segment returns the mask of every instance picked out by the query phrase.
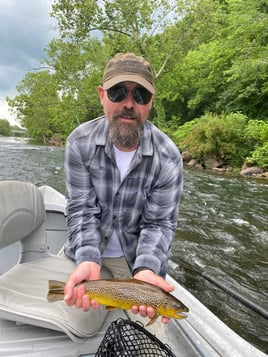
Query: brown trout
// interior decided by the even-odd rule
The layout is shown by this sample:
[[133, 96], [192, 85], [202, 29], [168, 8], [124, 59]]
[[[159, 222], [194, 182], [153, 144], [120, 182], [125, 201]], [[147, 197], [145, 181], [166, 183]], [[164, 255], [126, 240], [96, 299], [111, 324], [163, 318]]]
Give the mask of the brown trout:
[[[156, 313], [154, 318], [150, 320], [147, 326], [155, 322], [159, 315], [167, 317], [180, 319], [188, 317], [184, 313], [190, 310], [180, 301], [172, 295], [166, 292], [157, 286], [135, 279], [101, 279], [90, 281], [86, 280], [76, 286], [83, 285], [89, 298], [98, 301], [99, 304], [106, 305], [106, 310], [117, 309], [122, 309], [126, 310], [131, 309], [132, 306], [139, 306], [143, 305], [154, 308]], [[65, 283], [59, 281], [49, 280], [49, 290], [47, 296], [48, 301], [51, 302], [59, 301], [64, 299], [64, 291]]]

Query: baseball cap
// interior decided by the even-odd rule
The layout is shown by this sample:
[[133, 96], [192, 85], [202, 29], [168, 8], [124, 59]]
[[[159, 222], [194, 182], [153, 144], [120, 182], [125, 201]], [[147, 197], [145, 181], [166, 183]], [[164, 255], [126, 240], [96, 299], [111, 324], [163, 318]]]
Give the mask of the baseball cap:
[[112, 87], [121, 82], [128, 81], [134, 82], [139, 84], [145, 88], [154, 95], [155, 91], [152, 67], [149, 62], [147, 62], [142, 56], [137, 56], [133, 53], [118, 53], [109, 61], [104, 71], [103, 78], [103, 87], [105, 91]]

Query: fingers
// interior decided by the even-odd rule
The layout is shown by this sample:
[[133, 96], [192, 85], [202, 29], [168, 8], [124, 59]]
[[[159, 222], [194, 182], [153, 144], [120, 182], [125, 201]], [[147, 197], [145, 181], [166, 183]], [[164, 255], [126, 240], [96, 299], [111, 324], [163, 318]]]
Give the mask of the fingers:
[[73, 288], [72, 290], [72, 294], [70, 298], [65, 297], [64, 299], [65, 303], [69, 306], [75, 306], [79, 309], [81, 309], [86, 312], [87, 311], [91, 308], [96, 309], [99, 307], [99, 303], [95, 300], [90, 300], [89, 296], [85, 293], [85, 289], [81, 284], [81, 286]]
[[76, 293], [76, 298], [74, 303], [76, 307], [80, 309], [83, 308], [83, 302], [87, 303], [87, 301], [86, 297], [88, 298], [86, 294], [85, 296], [85, 289], [82, 285], [76, 288], [75, 287]]
[[[85, 294], [82, 298], [82, 304], [80, 308], [84, 311], [86, 312], [87, 311], [91, 308], [95, 309], [99, 308], [99, 303], [95, 300], [90, 300], [88, 296], [86, 295]], [[78, 307], [77, 304], [76, 306]]]
[[[135, 314], [139, 314], [143, 317], [149, 317], [147, 318], [152, 319], [154, 318], [156, 313], [154, 309], [151, 307], [147, 307], [143, 305], [139, 306], [133, 306], [131, 309], [132, 313]], [[170, 319], [166, 317], [162, 317], [161, 320], [162, 323], [167, 324], [170, 320]]]
[[139, 313], [142, 317], [146, 317], [153, 318], [155, 316], [155, 312], [153, 308], [149, 307], [147, 308], [146, 306], [142, 305], [140, 306], [133, 306], [131, 309], [131, 310], [134, 314], [138, 314]]
[[76, 286], [84, 280], [96, 280], [100, 278], [100, 266], [93, 262], [84, 262], [77, 266], [75, 270], [71, 273], [65, 286], [64, 295], [64, 299], [65, 303], [69, 306], [75, 306], [80, 309], [87, 311], [91, 308], [98, 308], [99, 306], [98, 302], [94, 300], [90, 300], [89, 296], [86, 293], [84, 286], [82, 285]]
[[150, 283], [159, 287], [165, 291], [168, 292], [170, 292], [174, 290], [174, 286], [170, 285], [165, 279], [160, 276], [156, 274], [152, 271], [148, 269], [147, 271], [146, 269], [137, 273], [134, 277], [136, 279], [137, 279]]
[[170, 319], [166, 317], [162, 317], [161, 322], [164, 324], [168, 324], [170, 320]]
[[[171, 292], [174, 290], [174, 286], [169, 284], [166, 280], [152, 271], [148, 269], [149, 270], [145, 269], [136, 274], [133, 278], [137, 279], [150, 283], [159, 287], [165, 291], [167, 292]], [[152, 307], [140, 306], [133, 306], [131, 310], [133, 314], [138, 314], [138, 313], [143, 317], [147, 317], [151, 319], [155, 318], [155, 311]], [[162, 317], [161, 322], [165, 324], [169, 322], [170, 319], [166, 317]]]

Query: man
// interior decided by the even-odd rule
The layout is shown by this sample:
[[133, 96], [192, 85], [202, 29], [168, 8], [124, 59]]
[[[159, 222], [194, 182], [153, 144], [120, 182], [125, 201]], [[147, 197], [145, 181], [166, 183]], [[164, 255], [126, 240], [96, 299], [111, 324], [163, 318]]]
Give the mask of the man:
[[[119, 53], [110, 60], [105, 69], [103, 77], [103, 85], [97, 88], [104, 112], [104, 116], [83, 124], [73, 131], [68, 139], [66, 149], [65, 169], [67, 196], [67, 224], [69, 238], [65, 246], [65, 255], [76, 262], [77, 267], [68, 279], [65, 290], [65, 302], [87, 311], [90, 307], [98, 308], [98, 303], [89, 299], [82, 287], [75, 289], [75, 285], [85, 279], [93, 280], [100, 279], [102, 266], [108, 268], [114, 277], [132, 277], [157, 285], [169, 293], [174, 288], [164, 280], [168, 266], [168, 259], [178, 217], [178, 205], [182, 190], [182, 160], [178, 149], [168, 137], [147, 120], [153, 101], [155, 89], [151, 65], [143, 58], [130, 53]], [[131, 311], [152, 318], [155, 313], [151, 307], [143, 306], [134, 306]], [[162, 318], [162, 322], [167, 322], [168, 318]]]

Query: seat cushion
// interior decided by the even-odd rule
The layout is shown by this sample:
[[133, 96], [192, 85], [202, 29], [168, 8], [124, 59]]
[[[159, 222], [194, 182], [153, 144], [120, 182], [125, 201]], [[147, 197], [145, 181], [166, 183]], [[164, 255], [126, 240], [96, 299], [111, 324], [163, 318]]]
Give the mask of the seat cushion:
[[[45, 220], [46, 215], [42, 193], [40, 191], [37, 187], [30, 183], [15, 181], [1, 181], [0, 186], [0, 248], [7, 246], [19, 240], [21, 240], [27, 237], [39, 227], [40, 227]], [[42, 242], [42, 236], [40, 240]]]
[[[56, 330], [63, 331], [73, 340], [83, 337], [88, 337], [96, 333], [100, 328], [107, 314], [106, 310], [102, 306], [98, 309], [85, 312], [74, 307], [67, 306], [63, 301], [52, 303], [47, 302], [48, 282], [50, 279], [55, 280], [66, 281], [69, 275], [75, 269], [75, 263], [64, 256], [57, 256], [51, 255], [37, 261], [29, 263], [18, 264], [2, 275], [0, 277], [0, 317], [10, 320], [31, 324]], [[108, 273], [103, 278], [111, 277]]]

